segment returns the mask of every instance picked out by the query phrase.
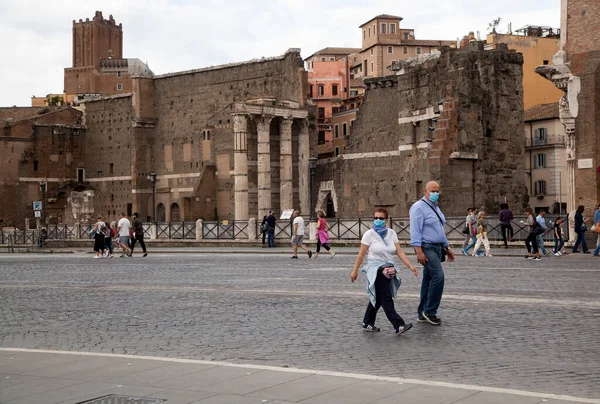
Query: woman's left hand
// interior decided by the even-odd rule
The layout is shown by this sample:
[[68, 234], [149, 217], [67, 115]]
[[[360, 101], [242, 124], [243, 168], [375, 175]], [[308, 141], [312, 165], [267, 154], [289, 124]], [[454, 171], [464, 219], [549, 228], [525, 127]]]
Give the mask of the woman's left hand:
[[411, 265], [411, 266], [408, 268], [412, 271], [416, 278], [417, 276], [418, 278], [418, 271], [415, 267]]

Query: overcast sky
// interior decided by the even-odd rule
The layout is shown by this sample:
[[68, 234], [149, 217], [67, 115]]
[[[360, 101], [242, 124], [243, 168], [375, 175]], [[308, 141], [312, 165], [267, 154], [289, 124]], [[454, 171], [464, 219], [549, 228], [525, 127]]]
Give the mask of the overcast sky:
[[415, 29], [416, 39], [440, 39], [455, 40], [473, 30], [485, 37], [489, 22], [498, 17], [503, 18], [499, 31], [506, 32], [508, 23], [512, 22], [513, 31], [525, 25], [544, 25], [560, 27], [560, 0], [505, 0], [498, 2], [485, 2], [478, 0], [441, 1], [437, 0], [404, 1], [394, 0], [209, 0], [108, 0], [104, 1], [70, 0], [53, 1], [39, 0], [0, 1], [0, 90], [0, 106], [29, 106], [31, 95], [44, 96], [49, 93], [60, 93], [63, 89], [63, 69], [72, 65], [72, 21], [93, 17], [96, 10], [101, 10], [105, 18], [112, 14], [117, 23], [123, 23], [124, 41], [124, 57], [144, 60], [156, 74], [160, 74], [283, 54], [289, 48], [301, 48], [303, 58], [326, 46], [347, 47], [361, 47], [361, 32], [357, 27], [379, 13], [403, 16], [401, 27]]

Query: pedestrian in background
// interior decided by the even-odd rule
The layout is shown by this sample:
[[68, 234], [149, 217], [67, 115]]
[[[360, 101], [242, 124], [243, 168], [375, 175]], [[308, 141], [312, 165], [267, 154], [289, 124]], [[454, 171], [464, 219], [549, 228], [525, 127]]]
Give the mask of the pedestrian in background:
[[576, 233], [577, 237], [576, 241], [573, 247], [573, 253], [578, 253], [577, 249], [581, 244], [584, 255], [585, 254], [591, 253], [589, 252], [585, 236], [585, 232], [587, 231], [586, 221], [583, 215], [584, 210], [584, 206], [580, 205], [577, 209], [575, 214], [574, 221], [574, 229]]
[[600, 254], [600, 205], [599, 203], [596, 207], [596, 211], [594, 215], [594, 220], [593, 218], [594, 224], [593, 231], [597, 233], [597, 241], [596, 248], [594, 251], [594, 256], [599, 256]]
[[113, 243], [112, 241], [115, 234], [115, 232], [110, 223], [106, 223], [105, 240], [105, 251], [106, 257], [108, 257], [112, 258], [113, 256]]
[[97, 215], [97, 221], [94, 226], [92, 231], [94, 238], [94, 250], [97, 254], [93, 258], [100, 258], [104, 252], [105, 246], [105, 236], [103, 232], [102, 233], [102, 228], [106, 226], [102, 219], [102, 215]]
[[293, 248], [293, 254], [292, 259], [298, 259], [297, 252], [299, 247], [305, 251], [306, 251], [309, 259], [312, 258], [312, 251], [303, 245], [303, 240], [305, 228], [304, 219], [300, 215], [299, 211], [295, 210], [292, 215], [293, 221], [293, 233], [291, 241]]
[[131, 252], [129, 245], [129, 239], [131, 224], [129, 220], [126, 217], [125, 213], [120, 213], [120, 219], [117, 225], [117, 231], [119, 238], [119, 243], [122, 249], [122, 253], [120, 257], [126, 256], [131, 257]]
[[330, 258], [333, 258], [336, 254], [331, 249], [329, 245], [329, 236], [328, 232], [330, 228], [325, 218], [325, 214], [323, 210], [319, 210], [317, 213], [318, 218], [317, 227], [317, 234], [316, 232], [317, 239], [317, 243], [316, 252], [313, 257], [317, 259], [320, 252], [321, 246], [330, 253]]
[[[529, 233], [525, 241], [526, 246], [528, 254], [525, 258], [529, 259], [533, 259], [537, 261], [541, 260], [539, 253], [537, 240], [537, 236], [536, 232], [540, 225], [536, 222], [533, 211], [529, 206], [525, 210], [527, 218], [524, 224], [525, 226], [529, 227]], [[532, 250], [534, 255], [532, 257]]]
[[498, 218], [501, 228], [502, 235], [505, 248], [509, 248], [508, 247], [507, 241], [513, 242], [513, 230], [511, 222], [513, 218], [513, 214], [509, 207], [507, 203], [502, 203], [500, 206], [501, 210]]
[[485, 211], [480, 211], [477, 217], [477, 241], [474, 250], [473, 256], [476, 256], [478, 250], [483, 243], [486, 252], [485, 255], [487, 257], [492, 257], [489, 241], [487, 237], [487, 223], [485, 217]]
[[468, 257], [468, 251], [473, 247], [474, 247], [477, 241], [476, 236], [476, 225], [477, 219], [475, 215], [475, 208], [471, 207], [467, 209], [468, 213], [465, 222], [465, 227], [463, 231], [465, 235], [465, 239], [463, 243], [463, 254]]
[[273, 212], [271, 210], [268, 215], [266, 220], [267, 228], [267, 239], [268, 247], [275, 247], [275, 242], [274, 244], [275, 236], [276, 222], [276, 218]]
[[367, 255], [367, 263], [363, 268], [363, 272], [366, 272], [366, 288], [370, 299], [363, 320], [363, 327], [364, 331], [377, 332], [381, 329], [375, 326], [376, 316], [379, 308], [383, 307], [385, 314], [395, 330], [397, 336], [412, 328], [412, 323], [406, 323], [402, 317], [395, 310], [393, 299], [396, 295], [401, 282], [397, 275], [400, 267], [392, 261], [395, 254], [417, 277], [419, 272], [410, 262], [401, 247], [396, 232], [387, 227], [388, 211], [382, 208], [375, 209], [373, 227], [365, 233], [361, 240], [361, 246], [352, 272], [350, 276], [351, 281], [355, 282], [358, 276], [358, 269]]
[[541, 210], [536, 218], [537, 223], [538, 223], [543, 230], [543, 232], [541, 233], [536, 235], [536, 241], [538, 245], [538, 248], [544, 256], [546, 256], [550, 255], [550, 251], [549, 253], [545, 248], [544, 243], [544, 237], [546, 233], [548, 230], [547, 225], [545, 221], [545, 217], [546, 213], [545, 210]]
[[553, 251], [555, 256], [561, 256], [562, 252], [561, 251], [564, 245], [564, 242], [562, 234], [562, 230], [561, 226], [563, 222], [563, 218], [559, 217], [555, 220], [554, 227], [554, 240], [555, 244], [554, 249]]
[[[268, 215], [264, 215], [260, 225], [260, 231], [262, 235], [262, 248], [266, 248], [268, 246], [265, 244], [265, 240], [267, 235], [268, 226], [267, 223], [267, 219]], [[269, 211], [269, 216], [271, 213], [271, 211]]]
[[418, 311], [418, 322], [427, 322], [433, 325], [441, 325], [441, 319], [437, 317], [437, 311], [441, 302], [444, 285], [444, 273], [442, 265], [447, 255], [449, 263], [454, 261], [455, 256], [449, 245], [444, 229], [445, 218], [438, 205], [440, 193], [440, 185], [434, 181], [429, 181], [426, 186], [423, 198], [412, 205], [410, 209], [410, 232], [411, 244], [415, 249], [417, 256], [417, 261], [424, 267]]
[[130, 241], [131, 241], [131, 253], [132, 255], [137, 241], [142, 248], [143, 253], [143, 257], [147, 257], [147, 253], [146, 246], [144, 240], [144, 233], [143, 224], [139, 217], [138, 213], [136, 211], [134, 215], [132, 228], [133, 236]]

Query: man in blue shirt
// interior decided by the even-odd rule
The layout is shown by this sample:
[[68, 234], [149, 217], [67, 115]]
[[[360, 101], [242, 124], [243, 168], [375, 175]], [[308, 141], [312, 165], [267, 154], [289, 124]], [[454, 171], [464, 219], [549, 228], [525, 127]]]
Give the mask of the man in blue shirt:
[[547, 251], [544, 246], [544, 242], [543, 238], [546, 232], [548, 231], [544, 216], [545, 217], [546, 212], [543, 210], [542, 209], [536, 218], [537, 223], [541, 226], [544, 231], [545, 232], [536, 236], [536, 241], [541, 252], [546, 256], [547, 256], [551, 253]]
[[444, 230], [445, 218], [438, 205], [440, 187], [437, 182], [429, 181], [426, 186], [423, 198], [413, 204], [410, 210], [410, 227], [411, 245], [415, 248], [418, 262], [424, 267], [418, 311], [418, 322], [428, 322], [434, 325], [440, 325], [441, 321], [436, 315], [440, 304], [444, 285], [444, 274], [441, 262], [443, 249], [445, 250], [449, 262], [454, 262], [454, 254], [450, 247]]

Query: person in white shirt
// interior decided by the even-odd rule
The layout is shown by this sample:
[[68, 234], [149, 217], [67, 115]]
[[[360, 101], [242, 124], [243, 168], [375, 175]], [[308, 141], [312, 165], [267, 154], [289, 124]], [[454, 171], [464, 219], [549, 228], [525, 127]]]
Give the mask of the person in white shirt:
[[131, 254], [129, 246], [129, 237], [131, 225], [130, 221], [126, 217], [125, 213], [120, 213], [120, 219], [117, 225], [117, 231], [119, 238], [119, 242], [122, 249], [122, 253], [120, 257], [126, 256], [131, 257]]
[[295, 210], [292, 215], [293, 221], [293, 233], [291, 241], [293, 248], [293, 254], [292, 259], [298, 259], [297, 252], [299, 247], [307, 252], [309, 259], [312, 258], [312, 251], [305, 246], [303, 244], [304, 231], [305, 231], [304, 219], [299, 215], [299, 211]]
[[375, 324], [376, 316], [379, 308], [383, 307], [385, 313], [398, 336], [413, 327], [411, 323], [406, 323], [396, 311], [393, 300], [400, 285], [400, 279], [396, 276], [400, 266], [393, 261], [393, 255], [397, 256], [407, 268], [411, 270], [415, 276], [418, 276], [418, 271], [411, 263], [400, 246], [396, 232], [386, 226], [388, 211], [383, 208], [377, 208], [374, 214], [374, 227], [366, 232], [362, 237], [360, 250], [355, 262], [354, 268], [350, 276], [351, 281], [355, 282], [358, 276], [358, 270], [366, 254], [368, 260], [363, 270], [366, 274], [366, 287], [369, 297], [369, 303], [363, 319], [363, 330], [371, 332], [381, 331]]

